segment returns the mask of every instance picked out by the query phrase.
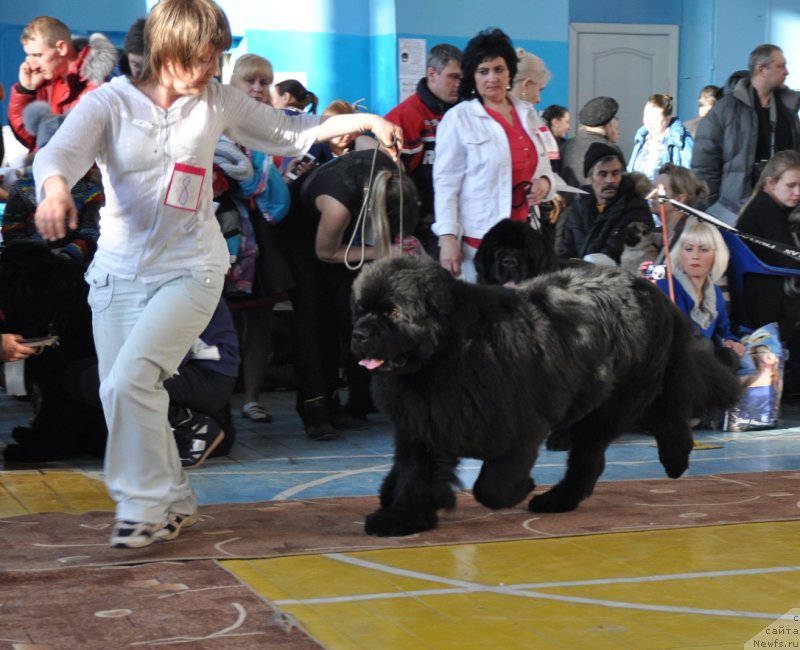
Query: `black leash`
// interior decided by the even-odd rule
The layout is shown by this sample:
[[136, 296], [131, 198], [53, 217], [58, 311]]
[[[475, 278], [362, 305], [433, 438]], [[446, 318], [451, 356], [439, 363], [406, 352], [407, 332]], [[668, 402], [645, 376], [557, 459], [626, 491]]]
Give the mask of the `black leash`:
[[800, 263], [800, 250], [795, 249], [780, 243], [743, 232], [707, 213], [696, 209], [673, 199], [668, 198], [664, 196], [657, 196], [660, 203], [669, 203], [683, 213], [713, 224], [723, 229], [736, 235], [740, 238], [754, 243], [784, 255]]

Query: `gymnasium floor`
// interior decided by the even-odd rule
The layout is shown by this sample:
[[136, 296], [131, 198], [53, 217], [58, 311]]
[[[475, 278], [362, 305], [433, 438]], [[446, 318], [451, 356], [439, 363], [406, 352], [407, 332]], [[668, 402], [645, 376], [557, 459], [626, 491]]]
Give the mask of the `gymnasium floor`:
[[[299, 623], [322, 646], [333, 649], [558, 648], [710, 648], [779, 647], [748, 644], [748, 640], [800, 604], [800, 521], [607, 534], [576, 537], [303, 556], [222, 563]], [[369, 431], [348, 433], [334, 441], [314, 443], [306, 438], [293, 411], [293, 393], [272, 392], [263, 397], [276, 419], [270, 424], [254, 424], [237, 417], [239, 437], [232, 454], [191, 471], [191, 479], [201, 504], [316, 498], [375, 494], [393, 456], [391, 430], [385, 418], [372, 415]], [[67, 462], [0, 470], [0, 517], [51, 510], [80, 511], [112, 507], [101, 482], [102, 466], [97, 459], [77, 458]], [[696, 440], [709, 446], [692, 453], [690, 475], [799, 470], [800, 466], [800, 404], [786, 404], [780, 430], [743, 434], [699, 432]], [[664, 477], [650, 438], [627, 435], [609, 449], [603, 481]], [[0, 445], [10, 442], [10, 429], [28, 419], [31, 405], [0, 395]], [[538, 485], [556, 482], [563, 471], [564, 453], [543, 451], [534, 471]], [[798, 624], [791, 617], [780, 622], [781, 638], [764, 633], [758, 639], [783, 641], [783, 647], [800, 647]], [[480, 465], [467, 460], [459, 472], [469, 488]], [[800, 508], [800, 490], [787, 481], [787, 491], [796, 492]]]

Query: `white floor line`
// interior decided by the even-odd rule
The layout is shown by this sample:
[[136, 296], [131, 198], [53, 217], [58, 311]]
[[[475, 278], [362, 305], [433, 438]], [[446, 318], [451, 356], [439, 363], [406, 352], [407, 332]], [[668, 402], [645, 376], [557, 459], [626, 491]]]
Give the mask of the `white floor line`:
[[774, 567], [674, 574], [593, 580], [494, 586], [443, 577], [431, 574], [394, 567], [337, 553], [324, 555], [330, 559], [360, 567], [409, 578], [450, 585], [450, 589], [417, 590], [412, 592], [368, 594], [310, 599], [284, 599], [274, 601], [278, 606], [311, 605], [397, 598], [407, 598], [431, 595], [445, 595], [478, 592], [487, 592], [505, 595], [613, 608], [710, 616], [775, 620], [782, 617], [784, 613], [751, 612], [738, 610], [711, 609], [637, 603], [529, 591], [534, 588], [546, 588], [628, 583], [639, 583], [668, 580], [691, 579], [792, 572], [800, 571], [800, 567]]
[[354, 470], [339, 472], [308, 482], [291, 487], [277, 494], [272, 500], [277, 501], [286, 500], [307, 489], [331, 482], [365, 473], [387, 472], [391, 466], [384, 464], [376, 466]]

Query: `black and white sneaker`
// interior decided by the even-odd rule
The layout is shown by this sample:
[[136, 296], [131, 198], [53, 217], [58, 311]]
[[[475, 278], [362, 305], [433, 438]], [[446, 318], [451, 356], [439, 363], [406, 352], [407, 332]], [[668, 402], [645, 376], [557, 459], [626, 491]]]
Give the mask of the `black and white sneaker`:
[[165, 541], [172, 540], [178, 537], [182, 529], [190, 527], [199, 521], [199, 517], [196, 513], [192, 514], [185, 514], [170, 512], [167, 516], [166, 521], [161, 529], [154, 533], [155, 541]]
[[156, 535], [167, 526], [167, 521], [156, 524], [121, 520], [116, 521], [110, 540], [111, 547], [120, 548], [139, 548], [147, 546], [159, 540]]
[[205, 461], [215, 448], [219, 446], [225, 438], [225, 434], [218, 423], [207, 415], [186, 409], [180, 409], [182, 413], [181, 417], [172, 418], [178, 409], [170, 408], [170, 417], [181, 463], [184, 468], [192, 468], [197, 467]]

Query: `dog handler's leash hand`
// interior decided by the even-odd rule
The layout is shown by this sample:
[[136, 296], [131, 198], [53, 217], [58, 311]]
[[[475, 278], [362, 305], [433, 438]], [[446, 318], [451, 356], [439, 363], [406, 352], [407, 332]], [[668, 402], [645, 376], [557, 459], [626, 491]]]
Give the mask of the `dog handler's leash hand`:
[[402, 151], [403, 139], [403, 135], [402, 128], [382, 118], [378, 118], [376, 123], [371, 130], [381, 145], [387, 153], [393, 160], [397, 161]]
[[55, 241], [63, 238], [66, 234], [66, 224], [72, 230], [77, 229], [78, 224], [76, 207], [70, 191], [65, 179], [60, 176], [54, 176], [46, 179], [43, 186], [44, 192], [44, 198], [37, 207], [34, 220], [38, 232], [46, 241]]

